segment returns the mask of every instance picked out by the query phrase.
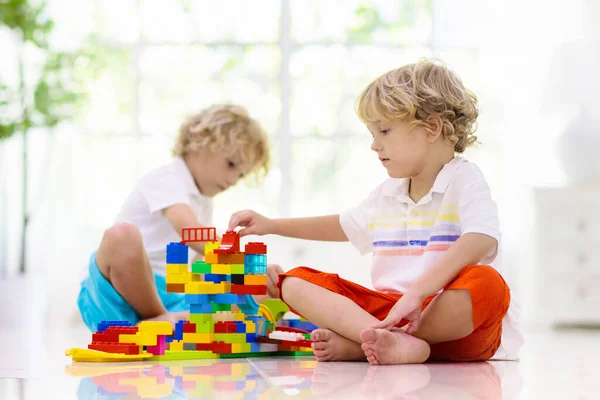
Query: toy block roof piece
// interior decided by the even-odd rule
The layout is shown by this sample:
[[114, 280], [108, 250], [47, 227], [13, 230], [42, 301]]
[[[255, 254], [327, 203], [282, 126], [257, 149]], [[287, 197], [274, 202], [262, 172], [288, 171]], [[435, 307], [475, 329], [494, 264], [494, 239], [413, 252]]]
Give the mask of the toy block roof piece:
[[239, 252], [240, 247], [239, 246], [240, 238], [238, 233], [234, 231], [227, 231], [223, 236], [221, 240], [221, 245], [216, 249], [214, 251], [215, 254], [233, 254]]

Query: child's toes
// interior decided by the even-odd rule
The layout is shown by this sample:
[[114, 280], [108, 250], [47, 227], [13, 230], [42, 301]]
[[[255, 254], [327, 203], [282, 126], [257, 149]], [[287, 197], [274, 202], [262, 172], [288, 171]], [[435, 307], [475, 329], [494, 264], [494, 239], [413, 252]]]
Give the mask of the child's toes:
[[376, 359], [375, 355], [370, 355], [372, 356], [367, 356], [367, 361], [372, 365], [378, 365], [377, 358]]
[[322, 350], [328, 347], [328, 342], [323, 342], [319, 341], [317, 342], [313, 342], [312, 345], [313, 350]]

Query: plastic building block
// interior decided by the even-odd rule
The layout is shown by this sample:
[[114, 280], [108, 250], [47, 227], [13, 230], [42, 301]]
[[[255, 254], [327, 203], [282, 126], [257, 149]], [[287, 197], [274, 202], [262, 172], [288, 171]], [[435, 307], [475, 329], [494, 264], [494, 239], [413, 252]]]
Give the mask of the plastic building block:
[[250, 242], [246, 244], [244, 251], [245, 254], [267, 254], [267, 245], [261, 242]]
[[186, 227], [182, 229], [182, 238], [181, 243], [196, 242], [212, 242], [217, 239], [216, 228], [212, 227]]
[[242, 259], [242, 263], [236, 264], [238, 263], [232, 263], [231, 266], [231, 274], [243, 275], [245, 272], [245, 268]]
[[185, 284], [167, 284], [166, 287], [166, 291], [170, 293], [184, 293], [185, 289]]
[[[213, 296], [211, 300], [215, 302], [215, 303], [224, 304], [239, 304], [240, 298], [238, 295], [234, 294], [218, 294]], [[245, 297], [244, 300], [242, 301], [245, 301]]]
[[207, 333], [184, 333], [184, 339], [183, 337], [184, 344], [187, 343], [212, 343], [214, 339], [213, 340], [213, 336], [217, 334]]
[[162, 335], [159, 335], [157, 339], [157, 345], [155, 346], [147, 346], [146, 349], [148, 352], [154, 355], [161, 355], [165, 354], [166, 346], [166, 336]]
[[231, 311], [232, 307], [231, 304], [227, 304], [211, 303], [212, 307], [212, 313], [227, 311], [227, 312]]
[[217, 264], [218, 262], [218, 255], [216, 254], [210, 253], [205, 255], [205, 262], [208, 264]]
[[232, 274], [231, 277], [231, 283], [234, 284], [239, 285], [243, 285], [245, 282], [245, 276], [242, 272], [242, 274]]
[[[230, 281], [228, 275], [224, 274], [219, 274], [211, 273], [209, 274], [205, 274], [204, 279], [205, 282], [209, 282], [218, 283]], [[214, 266], [215, 265], [211, 266], [214, 267]]]
[[290, 319], [289, 321], [288, 319], [289, 325], [290, 327], [295, 328], [301, 329], [310, 332], [318, 328], [317, 326], [308, 321], [304, 321], [299, 319]]
[[101, 321], [98, 326], [98, 330], [99, 332], [103, 332], [108, 328], [112, 326], [132, 326], [131, 322], [125, 321]]
[[187, 263], [183, 264], [167, 264], [166, 267], [166, 271], [167, 275], [170, 274], [188, 273], [188, 267]]
[[231, 254], [217, 254], [217, 259], [219, 264], [232, 264], [236, 265], [243, 264], [244, 262], [244, 254], [242, 253], [235, 253]]
[[267, 283], [267, 276], [265, 275], [245, 275], [244, 280], [244, 284], [247, 285], [266, 285]]
[[220, 242], [218, 241], [212, 241], [214, 242], [209, 242], [205, 244], [204, 249], [205, 247], [205, 257], [210, 254], [214, 254], [214, 250], [220, 247]]
[[210, 299], [209, 295], [201, 294], [186, 294], [185, 297], [185, 302], [188, 304], [200, 304], [207, 303], [211, 300]]
[[193, 273], [206, 274], [211, 273], [211, 265], [208, 263], [203, 261], [197, 260], [192, 263], [192, 271]]
[[135, 334], [121, 334], [118, 342], [125, 343], [131, 343], [142, 346], [156, 346], [158, 342], [157, 335], [147, 334], [143, 334], [139, 332]]
[[228, 275], [231, 274], [231, 268], [230, 264], [224, 264], [218, 263], [220, 264], [213, 264], [211, 267], [211, 273], [216, 274], [224, 274]]
[[187, 245], [175, 242], [167, 244], [166, 253], [166, 264], [188, 264], [188, 251], [189, 249]]
[[190, 304], [190, 313], [193, 314], [205, 314], [212, 313], [213, 309], [212, 304], [210, 303], [206, 303], [204, 304]]
[[189, 321], [198, 324], [196, 325], [208, 322], [212, 322], [214, 317], [213, 314], [190, 314]]
[[234, 231], [228, 231], [223, 234], [221, 240], [221, 244], [218, 248], [214, 250], [214, 254], [231, 254], [239, 252], [239, 242], [240, 238], [238, 233]]
[[143, 334], [167, 335], [171, 335], [173, 332], [173, 328], [170, 322], [164, 321], [143, 321], [138, 324], [138, 331]]
[[[192, 273], [188, 272], [184, 272], [186, 273], [175, 273], [167, 274], [166, 277], [166, 283], [169, 284], [184, 284], [193, 281], [192, 277]], [[199, 280], [199, 277], [196, 279]]]
[[159, 356], [155, 356], [149, 359], [151, 361], [160, 361], [183, 360], [213, 359], [219, 358], [219, 356], [209, 351], [198, 351], [194, 350], [178, 351], [173, 351], [167, 350], [164, 355]]
[[187, 322], [183, 324], [183, 333], [196, 333], [196, 324], [194, 323]]
[[245, 285], [236, 285], [232, 284], [231, 287], [231, 293], [234, 294], [258, 295], [263, 295], [267, 293], [267, 287], [265, 286], [251, 285], [253, 286]]
[[266, 270], [267, 262], [266, 255], [258, 254], [246, 254], [244, 258], [245, 270], [245, 274], [262, 274], [262, 275], [266, 274]]
[[100, 342], [96, 343], [88, 344], [88, 349], [101, 351], [109, 353], [116, 353], [130, 355], [140, 354], [140, 346], [130, 343], [109, 343]]

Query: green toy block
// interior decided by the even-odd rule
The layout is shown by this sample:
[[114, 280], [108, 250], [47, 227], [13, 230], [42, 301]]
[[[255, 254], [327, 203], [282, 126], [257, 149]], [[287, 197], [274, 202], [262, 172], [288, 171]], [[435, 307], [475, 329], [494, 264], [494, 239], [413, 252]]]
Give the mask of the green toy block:
[[304, 338], [307, 340], [311, 340], [311, 334], [307, 333], [308, 334], [303, 334]]
[[200, 324], [213, 321], [213, 314], [190, 314], [189, 320], [193, 323]]
[[231, 304], [218, 304], [213, 302], [212, 305], [212, 312], [214, 313], [218, 311], [231, 311], [232, 307], [231, 308]]
[[197, 260], [193, 262], [192, 267], [192, 272], [195, 273], [206, 274], [210, 274], [211, 272], [211, 265], [204, 262], [204, 261]]
[[214, 333], [214, 324], [211, 319], [211, 322], [197, 322], [196, 325], [196, 333]]
[[265, 299], [262, 304], [266, 306], [271, 312], [273, 316], [276, 321], [282, 319], [284, 314], [290, 311], [289, 307], [280, 299]]
[[243, 275], [245, 273], [243, 264], [231, 264], [231, 274]]
[[214, 341], [216, 342], [233, 343], [246, 343], [247, 338], [245, 333], [218, 333], [214, 334]]

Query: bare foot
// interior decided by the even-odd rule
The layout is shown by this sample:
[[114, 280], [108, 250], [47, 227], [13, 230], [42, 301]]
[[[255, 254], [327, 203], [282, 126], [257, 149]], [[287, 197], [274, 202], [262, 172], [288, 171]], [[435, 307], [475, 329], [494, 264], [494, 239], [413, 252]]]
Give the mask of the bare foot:
[[409, 335], [400, 329], [391, 331], [382, 329], [374, 329], [370, 328], [362, 331], [360, 335], [362, 342], [361, 347], [370, 364], [374, 365], [395, 364], [403, 364], [422, 363], [427, 360], [430, 354], [430, 347], [426, 342], [413, 336]]
[[179, 321], [182, 320], [188, 320], [189, 318], [189, 311], [185, 311], [181, 312], [168, 312], [157, 316], [152, 318], [149, 318], [143, 321], [167, 321], [174, 325]]
[[311, 334], [313, 352], [318, 361], [340, 361], [361, 360], [365, 360], [365, 355], [360, 346], [360, 344], [347, 339], [327, 329], [316, 329]]

